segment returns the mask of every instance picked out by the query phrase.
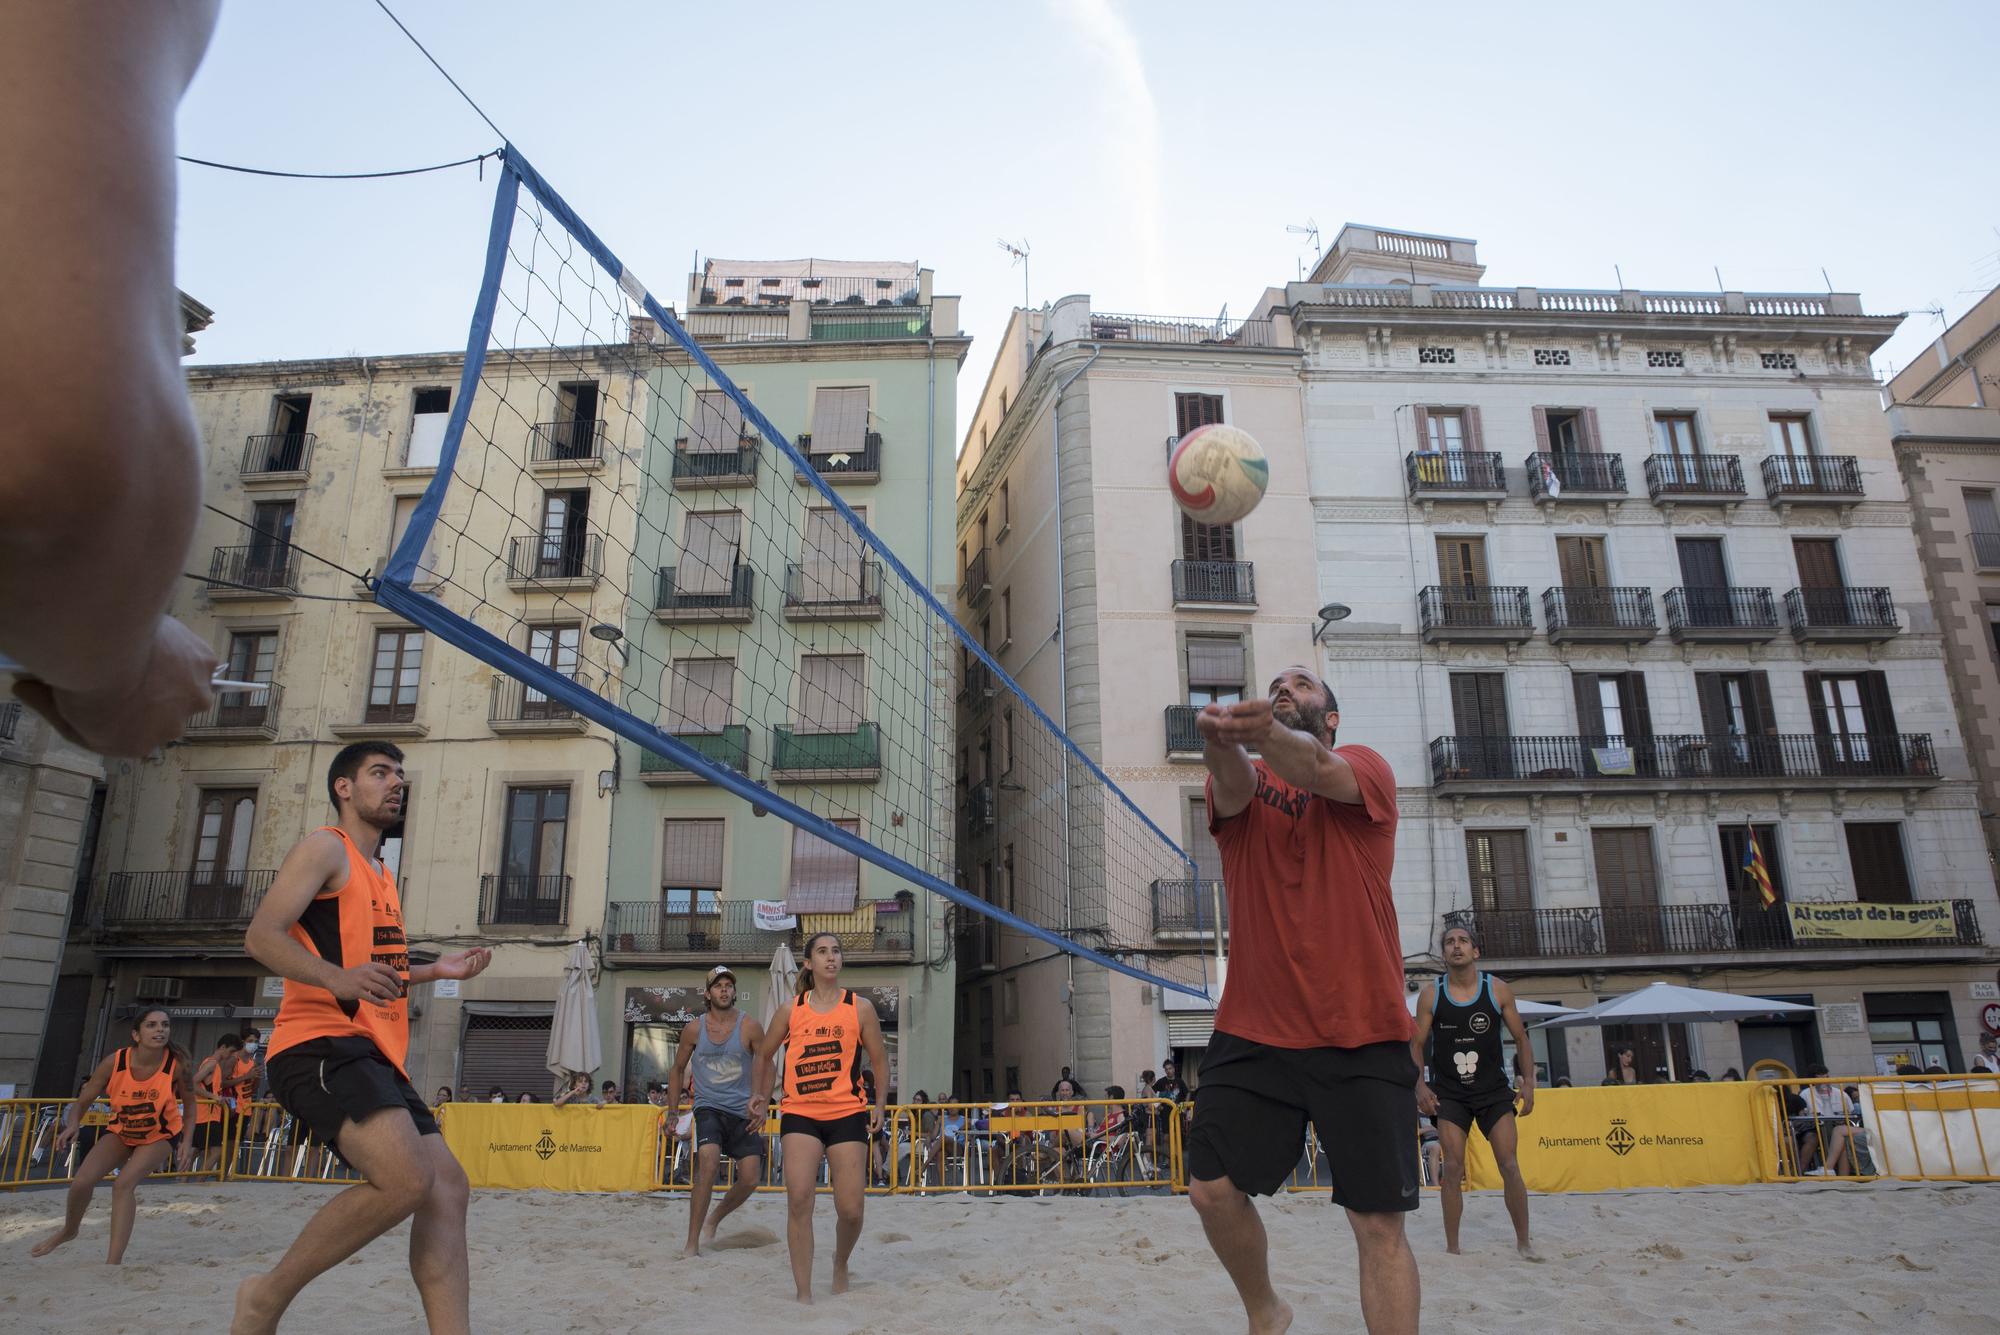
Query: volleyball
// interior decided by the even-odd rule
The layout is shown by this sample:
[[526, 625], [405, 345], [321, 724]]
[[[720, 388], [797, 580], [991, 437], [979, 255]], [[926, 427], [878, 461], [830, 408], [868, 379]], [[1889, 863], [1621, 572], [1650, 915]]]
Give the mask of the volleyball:
[[1263, 498], [1269, 481], [1269, 463], [1259, 443], [1243, 429], [1221, 424], [1209, 424], [1186, 433], [1170, 456], [1168, 482], [1176, 503], [1190, 517], [1201, 523], [1219, 525], [1234, 523], [1250, 513]]

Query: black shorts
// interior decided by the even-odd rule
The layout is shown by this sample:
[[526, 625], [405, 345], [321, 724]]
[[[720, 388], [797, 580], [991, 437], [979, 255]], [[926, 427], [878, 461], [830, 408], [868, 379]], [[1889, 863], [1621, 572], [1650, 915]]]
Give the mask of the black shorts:
[[792, 1113], [783, 1113], [780, 1126], [780, 1135], [804, 1134], [816, 1137], [827, 1147], [847, 1143], [867, 1143], [869, 1114], [864, 1111], [838, 1118], [823, 1120]]
[[221, 1120], [198, 1124], [195, 1130], [195, 1146], [198, 1151], [205, 1152], [214, 1148], [220, 1148], [224, 1142], [223, 1134], [224, 1125]]
[[722, 1155], [737, 1160], [764, 1156], [765, 1150], [762, 1135], [751, 1129], [747, 1113], [726, 1111], [709, 1107], [697, 1107], [694, 1111], [694, 1142], [697, 1149], [713, 1144], [719, 1146]]
[[1514, 1092], [1509, 1088], [1482, 1095], [1470, 1095], [1461, 1100], [1443, 1092], [1438, 1094], [1438, 1117], [1441, 1122], [1450, 1122], [1467, 1133], [1476, 1120], [1481, 1131], [1490, 1139], [1494, 1128], [1503, 1118], [1516, 1114], [1516, 1100]]
[[1309, 1117], [1327, 1161], [1334, 1203], [1364, 1214], [1415, 1210], [1420, 1197], [1415, 1088], [1418, 1072], [1406, 1042], [1384, 1042], [1356, 1048], [1283, 1049], [1217, 1031], [1204, 1054], [1187, 1152], [1189, 1177], [1200, 1181], [1227, 1178], [1246, 1194], [1269, 1195], [1282, 1187], [1301, 1159]]
[[311, 1039], [271, 1057], [267, 1064], [271, 1096], [317, 1142], [339, 1153], [336, 1138], [343, 1125], [350, 1120], [357, 1122], [384, 1108], [406, 1109], [420, 1135], [441, 1134], [431, 1109], [404, 1076], [368, 1038], [356, 1037]]

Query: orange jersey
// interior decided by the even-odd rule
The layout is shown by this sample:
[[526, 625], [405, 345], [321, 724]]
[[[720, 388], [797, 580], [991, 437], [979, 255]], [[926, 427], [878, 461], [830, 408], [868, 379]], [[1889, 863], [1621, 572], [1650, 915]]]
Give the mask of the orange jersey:
[[197, 1082], [195, 1121], [198, 1126], [215, 1122], [221, 1119], [223, 1107], [222, 1063], [219, 1059], [207, 1077]]
[[783, 1112], [825, 1121], [848, 1116], [868, 1109], [861, 1082], [860, 1051], [860, 1018], [853, 991], [845, 989], [832, 1011], [822, 1014], [812, 1008], [809, 992], [797, 997], [790, 1017], [784, 1078]]
[[258, 1077], [256, 1059], [248, 1056], [238, 1056], [230, 1060], [230, 1069], [224, 1083], [223, 1097], [233, 1111], [242, 1112], [246, 1104], [252, 1101]]
[[113, 1109], [109, 1128], [129, 1146], [137, 1147], [172, 1138], [182, 1130], [183, 1118], [180, 1100], [174, 1088], [175, 1060], [171, 1050], [167, 1051], [158, 1070], [150, 1078], [140, 1079], [132, 1069], [131, 1055], [134, 1049], [125, 1047], [118, 1052], [105, 1096]]
[[344, 969], [372, 959], [397, 971], [404, 984], [396, 999], [386, 1004], [363, 1000], [343, 1002], [327, 990], [288, 979], [270, 1037], [269, 1056], [316, 1038], [366, 1037], [400, 1071], [404, 1071], [409, 1039], [407, 1002], [408, 956], [399, 898], [392, 878], [373, 861], [363, 856], [344, 832], [336, 827], [321, 827], [339, 836], [346, 848], [349, 874], [344, 888], [319, 894], [290, 929], [290, 935], [314, 954]]

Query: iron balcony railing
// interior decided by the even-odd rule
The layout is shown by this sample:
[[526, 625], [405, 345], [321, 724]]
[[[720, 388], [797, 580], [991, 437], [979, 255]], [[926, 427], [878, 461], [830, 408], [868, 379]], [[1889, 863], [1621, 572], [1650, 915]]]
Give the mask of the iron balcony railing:
[[255, 435], [248, 435], [239, 473], [247, 478], [266, 474], [304, 472], [309, 470], [311, 454], [316, 443], [316, 433], [304, 432]]
[[2000, 532], [1972, 531], [1969, 535], [1977, 566], [1981, 568], [1993, 568], [2000, 567]]
[[1658, 629], [1651, 591], [1649, 587], [1571, 587], [1557, 586], [1545, 590], [1542, 599], [1546, 622], [1551, 636], [1572, 630], [1652, 632]]
[[1251, 606], [1256, 604], [1254, 564], [1248, 561], [1194, 560], [1182, 558], [1172, 561], [1172, 580], [1175, 603], [1206, 603]]
[[673, 454], [672, 476], [676, 482], [718, 481], [726, 479], [732, 482], [751, 479], [756, 475], [758, 452], [756, 444], [746, 444], [734, 449], [718, 450], [692, 450], [677, 447]]
[[[509, 677], [496, 677], [492, 684], [489, 703], [489, 722], [502, 724], [513, 723], [559, 723], [577, 720], [579, 715], [571, 707], [523, 682]], [[589, 687], [587, 678], [571, 675], [569, 679]]]
[[111, 930], [144, 928], [205, 929], [237, 928], [247, 925], [274, 879], [275, 870], [166, 871], [114, 873], [107, 878], [105, 894], [92, 915], [98, 927]]
[[916, 306], [921, 302], [921, 288], [908, 279], [864, 276], [779, 276], [775, 277], [737, 276], [721, 278], [705, 274], [698, 292], [697, 306], [755, 306], [784, 307], [796, 302], [808, 303], [817, 308]]
[[848, 474], [879, 474], [882, 439], [880, 432], [867, 431], [859, 448], [840, 450], [815, 449], [813, 433], [801, 433], [796, 439], [797, 447], [818, 475], [832, 479]]
[[1718, 903], [1554, 909], [1461, 910], [1445, 914], [1445, 925], [1472, 927], [1484, 958], [1534, 959], [1624, 955], [1692, 955], [1721, 953], [1919, 946], [1979, 947], [1984, 940], [1973, 900], [1951, 900], [1955, 930], [1951, 937], [1919, 940], [1854, 938], [1834, 942], [1795, 939], [1783, 900], [1769, 908]]
[[1939, 772], [1930, 734], [1823, 735], [1819, 734], [1711, 735], [1687, 734], [1637, 737], [1565, 736], [1445, 736], [1434, 739], [1430, 746], [1432, 783], [1481, 782], [1603, 782], [1619, 784], [1696, 781], [1724, 778], [1790, 780], [1935, 779]]
[[533, 428], [530, 449], [530, 463], [586, 462], [602, 459], [605, 420], [574, 419], [535, 424]]
[[[738, 960], [767, 960], [778, 944], [787, 944], [796, 951], [804, 945], [802, 928], [774, 931], [758, 928], [753, 901], [719, 898], [709, 913], [670, 909], [665, 891], [659, 901], [613, 901], [607, 905], [604, 932], [606, 952], [618, 954], [686, 954]], [[835, 930], [845, 955], [865, 954], [907, 956], [914, 950], [914, 901], [893, 900], [873, 904], [873, 930]]]
[[1857, 458], [1853, 456], [1814, 455], [1807, 456], [1773, 455], [1762, 459], [1761, 468], [1767, 498], [1776, 499], [1801, 496], [1822, 496], [1860, 499], [1864, 493]]
[[1691, 496], [1741, 497], [1747, 494], [1740, 458], [1734, 455], [1703, 455], [1656, 454], [1645, 459], [1645, 474], [1649, 495], [1653, 498]]
[[808, 731], [781, 725], [773, 726], [773, 751], [771, 765], [773, 773], [826, 770], [839, 771], [880, 769], [881, 760], [880, 729], [875, 722], [860, 722], [850, 731]]
[[1504, 492], [1506, 488], [1503, 456], [1496, 452], [1430, 452], [1414, 451], [1406, 455], [1406, 477], [1411, 496], [1434, 493], [1471, 492]]
[[1090, 338], [1095, 341], [1127, 341], [1193, 345], [1219, 344], [1255, 348], [1277, 348], [1273, 321], [1266, 319], [1225, 320], [1184, 317], [1092, 313]]
[[269, 734], [273, 733], [282, 696], [282, 687], [272, 683], [263, 691], [219, 690], [209, 707], [189, 720], [186, 731], [191, 735], [212, 731], [239, 730], [254, 730]]
[[214, 548], [209, 575], [211, 593], [225, 594], [260, 591], [276, 593], [295, 592], [298, 584], [298, 559], [296, 551], [288, 542], [274, 541], [244, 546]]
[[1699, 628], [1756, 630], [1775, 630], [1778, 625], [1776, 603], [1769, 588], [1744, 586], [1722, 587], [1680, 587], [1666, 591], [1665, 600], [1669, 630], [1676, 632]]
[[0, 742], [12, 741], [16, 738], [24, 707], [19, 701], [0, 702]]
[[[746, 725], [728, 724], [713, 732], [692, 732], [675, 729], [669, 730], [676, 739], [688, 745], [704, 758], [740, 772], [747, 772], [749, 757], [749, 730]], [[663, 755], [647, 750], [641, 750], [639, 770], [641, 774], [690, 774], [687, 768]]]
[[745, 611], [752, 607], [755, 569], [745, 563], [733, 567], [728, 575], [727, 587], [718, 588], [720, 572], [701, 570], [696, 572], [701, 582], [699, 592], [689, 592], [680, 585], [680, 567], [663, 567], [658, 571], [655, 607], [660, 612]]
[[518, 585], [561, 580], [594, 580], [600, 577], [602, 540], [595, 534], [555, 538], [539, 535], [517, 536], [509, 540], [508, 580]]
[[[1598, 453], [1561, 453], [1538, 452], [1529, 454], [1524, 461], [1532, 496], [1537, 499], [1574, 494], [1596, 496], [1625, 496], [1627, 489], [1622, 457], [1616, 454]], [[1549, 484], [1551, 476], [1560, 485], [1553, 490]]]
[[1851, 587], [1839, 589], [1793, 589], [1786, 594], [1787, 614], [1795, 634], [1820, 629], [1898, 629], [1898, 623], [1890, 588], [1885, 587]]
[[956, 934], [956, 956], [961, 969], [985, 970], [997, 967], [1000, 959], [1000, 922], [982, 914], [968, 916]]
[[558, 926], [567, 925], [572, 878], [566, 875], [535, 876], [519, 874], [489, 874], [481, 876], [479, 919], [480, 925], [535, 926]]
[[1227, 901], [1221, 880], [1161, 879], [1151, 884], [1152, 928], [1154, 936], [1191, 933], [1212, 936], [1219, 920], [1225, 934], [1228, 929]]
[[786, 568], [784, 603], [786, 609], [809, 610], [826, 608], [880, 608], [883, 596], [880, 563], [875, 561], [823, 561], [808, 563], [790, 563]]
[[1532, 633], [1533, 623], [1528, 588], [1521, 586], [1476, 586], [1434, 585], [1422, 589], [1419, 595], [1421, 624], [1424, 631], [1455, 629], [1482, 630], [1517, 630], [1525, 634]]
[[971, 659], [966, 665], [958, 694], [960, 699], [976, 707], [986, 702], [997, 690], [997, 678], [991, 669], [982, 661]]
[[989, 560], [990, 554], [988, 549], [982, 548], [968, 557], [964, 573], [964, 590], [968, 601], [977, 604], [990, 594]]
[[1195, 722], [1201, 707], [1190, 705], [1172, 705], [1165, 708], [1166, 751], [1170, 754], [1186, 754], [1204, 751], [1204, 744]]

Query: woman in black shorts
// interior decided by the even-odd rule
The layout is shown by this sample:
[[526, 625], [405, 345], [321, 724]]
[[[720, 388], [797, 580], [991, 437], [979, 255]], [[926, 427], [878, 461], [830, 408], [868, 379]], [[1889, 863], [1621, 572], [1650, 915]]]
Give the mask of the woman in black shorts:
[[836, 1206], [837, 1222], [831, 1293], [844, 1293], [849, 1286], [848, 1261], [861, 1230], [870, 1136], [885, 1123], [881, 1080], [871, 1100], [863, 1091], [861, 1057], [864, 1050], [871, 1070], [887, 1070], [886, 1049], [873, 1003], [838, 985], [843, 959], [839, 937], [824, 931], [807, 939], [796, 999], [766, 1029], [757, 1048], [748, 1123], [761, 1132], [770, 1103], [775, 1052], [787, 1045], [780, 1127], [783, 1177], [788, 1197], [788, 1241], [798, 1300], [810, 1305], [815, 1191], [822, 1158], [827, 1165]]

